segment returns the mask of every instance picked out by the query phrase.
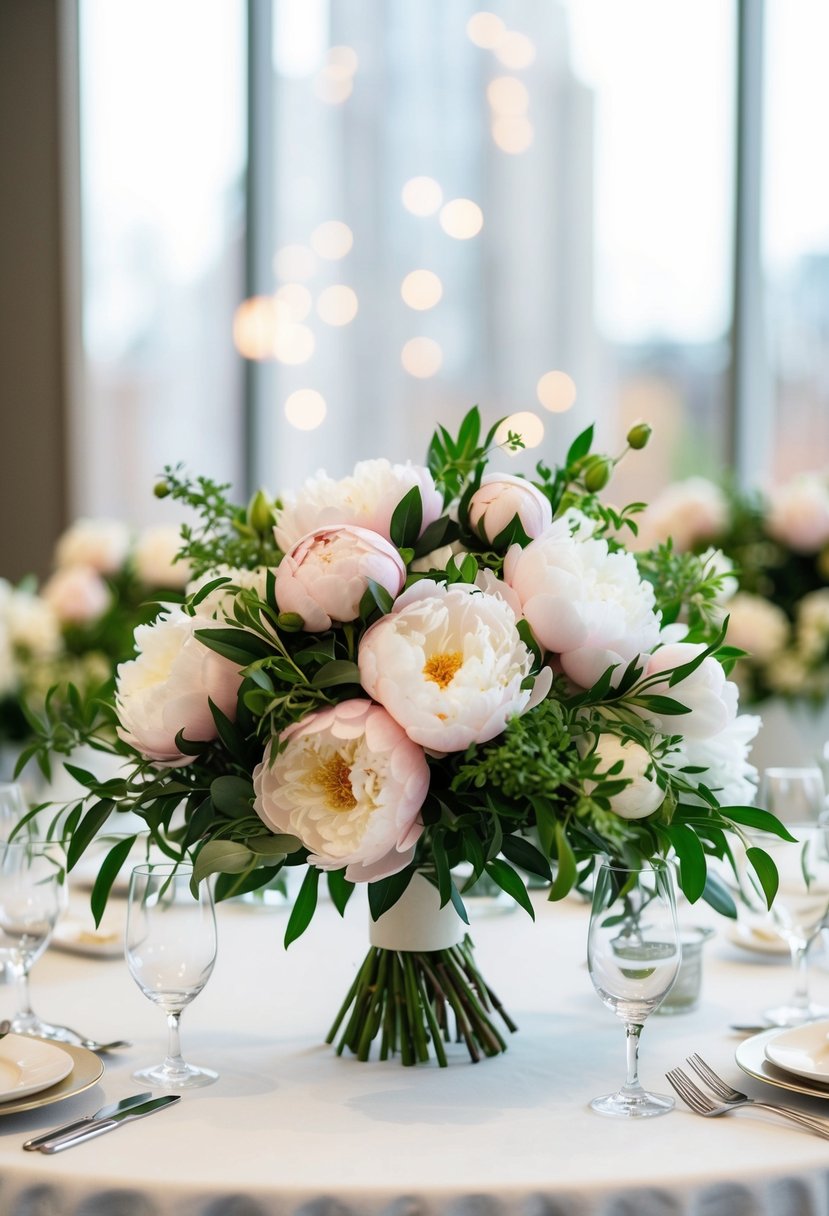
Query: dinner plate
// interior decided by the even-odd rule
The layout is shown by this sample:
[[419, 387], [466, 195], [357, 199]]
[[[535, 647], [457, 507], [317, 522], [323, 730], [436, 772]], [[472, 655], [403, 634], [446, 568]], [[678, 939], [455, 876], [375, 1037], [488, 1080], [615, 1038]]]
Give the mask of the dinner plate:
[[[72, 1071], [60, 1081], [46, 1089], [26, 1097], [21, 1097], [0, 1103], [0, 1116], [9, 1115], [55, 1103], [76, 1095], [93, 1086], [100, 1078], [104, 1071], [104, 1066], [100, 1058], [87, 1049], [68, 1044], [61, 1044], [59, 1050], [71, 1057]], [[44, 1042], [32, 1038], [31, 1042]]]
[[729, 924], [726, 930], [726, 937], [732, 944], [755, 953], [779, 956], [790, 956], [790, 950], [788, 944], [776, 931], [773, 926], [755, 925], [737, 921]]
[[51, 948], [90, 957], [109, 958], [122, 958], [124, 953], [124, 931], [122, 927], [115, 927], [105, 920], [99, 928], [94, 927], [94, 923], [72, 918], [68, 918], [59, 922], [54, 931], [50, 943]]
[[765, 1045], [766, 1058], [777, 1067], [801, 1077], [829, 1085], [829, 1020], [824, 1019], [783, 1030]]
[[765, 1054], [766, 1046], [770, 1040], [784, 1032], [777, 1027], [745, 1039], [736, 1049], [735, 1060], [738, 1065], [747, 1075], [785, 1090], [823, 1099], [829, 1101], [829, 1085], [801, 1078], [783, 1071], [769, 1061]]
[[0, 1040], [0, 1103], [25, 1097], [49, 1088], [69, 1075], [73, 1068], [73, 1061], [67, 1053], [55, 1044], [27, 1036], [9, 1033]]

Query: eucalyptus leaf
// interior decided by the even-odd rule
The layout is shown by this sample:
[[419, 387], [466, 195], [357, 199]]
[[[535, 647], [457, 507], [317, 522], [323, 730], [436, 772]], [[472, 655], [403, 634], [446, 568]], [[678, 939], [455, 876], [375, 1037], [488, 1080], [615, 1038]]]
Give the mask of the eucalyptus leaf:
[[247, 846], [238, 842], [226, 840], [213, 840], [205, 843], [200, 849], [194, 860], [193, 885], [197, 886], [204, 879], [214, 873], [240, 873], [248, 869], [255, 862], [255, 855]]

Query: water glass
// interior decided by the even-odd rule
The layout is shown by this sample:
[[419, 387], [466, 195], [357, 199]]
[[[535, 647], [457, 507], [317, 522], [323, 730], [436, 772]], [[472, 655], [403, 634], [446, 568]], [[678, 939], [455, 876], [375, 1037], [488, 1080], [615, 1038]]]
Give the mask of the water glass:
[[782, 822], [787, 824], [811, 822], [816, 823], [821, 814], [826, 810], [826, 790], [822, 771], [817, 765], [805, 767], [772, 767], [764, 770], [757, 795], [757, 806], [774, 814]]
[[48, 946], [57, 921], [66, 904], [65, 859], [62, 847], [58, 843], [22, 840], [18, 842], [0, 841], [0, 958], [17, 986], [17, 1009], [11, 1021], [13, 1032], [51, 1038], [53, 1029], [32, 1011], [29, 991], [29, 972]]
[[29, 811], [23, 789], [19, 782], [0, 782], [0, 841], [7, 841], [15, 828]]

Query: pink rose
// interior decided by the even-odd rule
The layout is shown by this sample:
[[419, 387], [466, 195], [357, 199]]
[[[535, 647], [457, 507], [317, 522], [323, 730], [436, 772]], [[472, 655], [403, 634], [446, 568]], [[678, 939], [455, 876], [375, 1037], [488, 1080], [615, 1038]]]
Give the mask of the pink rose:
[[537, 537], [552, 523], [552, 509], [549, 501], [537, 488], [524, 478], [508, 474], [487, 473], [482, 476], [480, 485], [470, 499], [469, 508], [469, 521], [472, 528], [491, 543], [509, 524], [516, 515], [524, 531], [531, 540]]
[[320, 632], [329, 629], [333, 623], [357, 620], [361, 600], [371, 580], [384, 587], [394, 599], [402, 589], [406, 576], [406, 568], [397, 550], [379, 534], [360, 527], [342, 525], [320, 528], [305, 536], [281, 562], [275, 577], [275, 594], [280, 610], [301, 615], [306, 630]]
[[76, 565], [60, 568], [46, 581], [40, 594], [60, 621], [67, 624], [87, 624], [99, 619], [109, 608], [112, 598], [108, 586], [93, 567], [86, 565]]
[[424, 826], [418, 816], [429, 787], [429, 770], [422, 748], [412, 742], [383, 708], [363, 699], [353, 699], [311, 714], [286, 729], [280, 737], [281, 751], [271, 744], [253, 774], [256, 812], [273, 832], [296, 835], [310, 851], [309, 863], [323, 870], [343, 869], [349, 881], [368, 882], [399, 872], [411, 861]]
[[235, 718], [237, 694], [241, 678], [237, 665], [208, 649], [194, 634], [197, 629], [215, 627], [215, 620], [198, 616], [191, 616], [178, 608], [172, 608], [152, 624], [139, 626], [134, 630], [138, 657], [118, 665], [116, 686], [116, 704], [119, 720], [118, 733], [121, 738], [149, 759], [170, 766], [188, 764], [192, 759], [182, 753], [175, 742], [179, 731], [189, 741], [209, 741], [218, 735], [208, 701], [212, 700], [227, 717]]

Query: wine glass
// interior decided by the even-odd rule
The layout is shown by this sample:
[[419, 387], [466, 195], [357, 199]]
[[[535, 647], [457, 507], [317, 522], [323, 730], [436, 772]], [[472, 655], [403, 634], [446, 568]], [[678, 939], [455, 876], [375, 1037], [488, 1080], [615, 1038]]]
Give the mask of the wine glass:
[[675, 1105], [672, 1097], [646, 1092], [638, 1077], [639, 1038], [645, 1019], [659, 1005], [676, 978], [682, 957], [671, 870], [666, 864], [656, 861], [648, 865], [633, 866], [606, 862], [597, 869], [588, 937], [588, 965], [591, 979], [600, 998], [625, 1024], [628, 1071], [624, 1085], [616, 1092], [593, 1099], [590, 1107], [604, 1115], [628, 1117], [651, 1117], [667, 1113]]
[[17, 782], [0, 782], [0, 841], [7, 841], [16, 826], [29, 811], [21, 784]]
[[132, 870], [129, 889], [126, 934], [126, 958], [131, 975], [146, 997], [166, 1011], [169, 1035], [167, 1056], [160, 1064], [137, 1071], [134, 1077], [165, 1088], [182, 1089], [210, 1084], [219, 1078], [217, 1072], [187, 1064], [181, 1056], [179, 1023], [182, 1011], [202, 990], [212, 973], [217, 951], [216, 919], [211, 889], [206, 882], [200, 883], [196, 897], [191, 893], [192, 865], [180, 863], [157, 863], [139, 866]]
[[29, 971], [47, 947], [59, 916], [66, 904], [65, 859], [62, 847], [54, 842], [22, 840], [0, 842], [0, 956], [17, 985], [17, 1011], [11, 1019], [11, 1029], [17, 1033], [50, 1038], [53, 1029], [32, 1011], [29, 992]]
[[810, 822], [816, 823], [826, 808], [826, 790], [822, 771], [817, 765], [804, 767], [772, 767], [764, 770], [757, 796], [757, 805], [773, 814], [785, 824]]
[[[779, 934], [789, 946], [794, 974], [793, 993], [788, 1001], [764, 1012], [768, 1021], [775, 1026], [794, 1026], [828, 1015], [829, 1010], [813, 1003], [809, 995], [809, 947], [819, 935], [829, 911], [829, 821], [824, 814], [818, 822], [787, 823], [788, 832], [797, 839], [793, 842], [764, 834], [748, 834], [749, 844], [763, 849], [774, 861], [779, 877], [779, 886], [771, 907], [771, 918]], [[746, 864], [743, 869], [743, 891], [756, 908], [765, 908], [765, 897], [755, 874]]]

